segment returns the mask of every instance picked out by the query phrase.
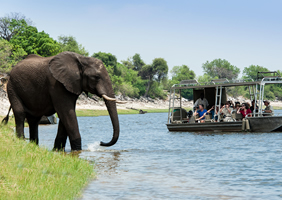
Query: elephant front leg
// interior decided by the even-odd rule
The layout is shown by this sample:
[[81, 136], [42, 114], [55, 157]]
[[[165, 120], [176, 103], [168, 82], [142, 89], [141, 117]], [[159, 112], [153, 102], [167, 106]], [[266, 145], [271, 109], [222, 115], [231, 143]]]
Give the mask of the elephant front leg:
[[71, 145], [71, 149], [74, 151], [77, 150], [77, 151], [81, 150], [81, 137], [79, 131], [77, 119], [75, 111], [76, 99], [77, 101], [78, 96], [66, 91], [63, 85], [59, 86], [55, 89], [57, 90], [52, 91], [52, 101], [54, 105], [54, 107], [59, 117], [59, 125], [57, 137], [55, 141], [55, 148], [60, 149], [64, 148], [65, 146], [67, 136], [68, 137]]
[[67, 132], [65, 127], [61, 120], [59, 122], [58, 130], [54, 145], [54, 149], [52, 150], [58, 151], [56, 150], [62, 151], [60, 150], [64, 151], [65, 149], [66, 142], [67, 138]]
[[67, 137], [69, 137], [71, 148], [72, 151], [77, 151], [82, 150], [81, 145], [81, 137], [79, 132], [77, 120], [76, 115], [74, 111], [72, 111], [67, 114], [66, 116], [67, 112], [63, 112], [63, 114], [58, 113], [59, 117], [60, 118], [58, 131], [57, 136], [55, 140], [54, 149], [56, 149], [61, 150], [65, 148]]

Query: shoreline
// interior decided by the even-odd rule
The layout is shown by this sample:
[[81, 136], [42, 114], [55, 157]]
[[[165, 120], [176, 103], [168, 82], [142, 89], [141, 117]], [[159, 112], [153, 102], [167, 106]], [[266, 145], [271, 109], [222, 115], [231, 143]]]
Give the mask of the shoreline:
[[[127, 97], [123, 98], [124, 97], [117, 97], [118, 100], [128, 102], [125, 104], [117, 104], [118, 114], [138, 114], [140, 109], [149, 113], [168, 112], [169, 106], [169, 101], [167, 98], [166, 100], [146, 98], [140, 97], [139, 99], [135, 99]], [[87, 97], [84, 95], [80, 95], [77, 101], [76, 106], [76, 110], [77, 116], [97, 116], [108, 115], [106, 106], [103, 100], [99, 100], [97, 101], [92, 98]], [[7, 97], [7, 93], [3, 91], [0, 91], [0, 116], [6, 116], [7, 113], [10, 106], [10, 103]], [[182, 99], [182, 107], [186, 109], [187, 111], [193, 108], [193, 100]], [[272, 105], [275, 110], [282, 109], [282, 101], [270, 101], [270, 105]], [[241, 97], [237, 97], [236, 101], [245, 102], [250, 102], [250, 100]], [[176, 108], [179, 104], [178, 99], [175, 103]], [[231, 98], [234, 102], [236, 100]]]

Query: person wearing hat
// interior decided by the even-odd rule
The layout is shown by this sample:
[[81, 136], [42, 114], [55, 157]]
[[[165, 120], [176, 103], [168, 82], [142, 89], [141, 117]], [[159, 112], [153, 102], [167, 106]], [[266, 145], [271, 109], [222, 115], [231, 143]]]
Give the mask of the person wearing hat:
[[267, 100], [265, 100], [264, 103], [265, 107], [266, 106], [264, 110], [263, 109], [264, 114], [262, 115], [267, 116], [273, 116], [274, 111], [272, 106], [271, 106], [269, 101]]

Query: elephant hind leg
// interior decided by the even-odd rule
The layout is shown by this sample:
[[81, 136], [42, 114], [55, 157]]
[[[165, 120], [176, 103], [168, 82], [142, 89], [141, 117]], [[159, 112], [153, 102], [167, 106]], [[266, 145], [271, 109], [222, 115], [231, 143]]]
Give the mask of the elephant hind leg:
[[37, 144], [37, 146], [39, 141], [38, 136], [38, 127], [41, 117], [39, 117], [27, 116], [27, 120], [29, 125], [30, 141], [31, 142], [33, 142]]
[[60, 119], [59, 123], [57, 135], [55, 141], [53, 150], [57, 151], [58, 150], [62, 150], [64, 151], [66, 143], [67, 137], [68, 136], [67, 131], [64, 125]]
[[12, 108], [15, 119], [16, 127], [16, 131], [17, 137], [21, 138], [25, 138], [24, 133], [24, 123], [26, 115], [25, 112], [24, 107], [21, 101], [14, 92], [10, 92], [9, 95], [9, 99], [11, 103]]
[[16, 134], [18, 138], [22, 138], [23, 139], [25, 138], [24, 133], [24, 127], [25, 115], [24, 113], [18, 114], [17, 114], [13, 111], [14, 112], [16, 127]]

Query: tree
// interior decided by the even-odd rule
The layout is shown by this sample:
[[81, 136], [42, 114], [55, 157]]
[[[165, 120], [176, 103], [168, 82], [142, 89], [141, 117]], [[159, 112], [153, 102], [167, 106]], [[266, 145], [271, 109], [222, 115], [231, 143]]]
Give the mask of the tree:
[[[186, 80], [195, 79], [195, 74], [193, 70], [190, 70], [188, 66], [187, 65], [184, 65], [180, 66], [174, 66], [171, 71], [172, 77], [171, 81], [169, 83], [169, 87], [173, 86], [172, 85], [180, 83], [182, 80]], [[193, 91], [190, 89], [185, 89], [187, 90], [182, 90], [182, 95], [183, 97], [188, 99], [192, 99], [193, 95]]]
[[162, 58], [155, 58], [152, 63], [151, 65], [144, 65], [141, 70], [140, 73], [142, 79], [148, 80], [147, 87], [146, 91], [144, 95], [145, 97], [148, 95], [150, 88], [151, 84], [155, 81], [156, 81], [159, 83], [160, 83], [162, 79], [166, 77], [168, 72], [168, 66], [166, 61]]
[[111, 54], [112, 53], [99, 52], [97, 53], [95, 53], [91, 56], [98, 59], [99, 59], [103, 62], [105, 66], [112, 66], [114, 71], [112, 72], [116, 75], [120, 75], [120, 73], [117, 68], [117, 60], [116, 56]]
[[243, 78], [250, 78], [254, 80], [257, 80], [257, 72], [266, 72], [270, 71], [266, 68], [262, 66], [256, 65], [250, 65], [249, 67], [245, 67], [243, 71]]
[[91, 56], [101, 60], [104, 64], [108, 66], [108, 65], [113, 66], [113, 67], [117, 65], [117, 60], [116, 56], [111, 54], [112, 53], [99, 52], [97, 53], [95, 53]]
[[237, 78], [240, 72], [240, 69], [235, 66], [231, 65], [227, 60], [223, 59], [216, 59], [210, 62], [208, 61], [202, 65], [202, 67], [205, 73], [209, 75], [209, 76], [213, 78], [217, 77], [220, 78], [235, 79]]
[[20, 28], [17, 32], [17, 34], [12, 37], [10, 41], [10, 43], [14, 45], [16, 47], [22, 48], [27, 54], [36, 54], [45, 57], [52, 56], [57, 54], [61, 52], [61, 48], [58, 42], [52, 39], [48, 34], [43, 31], [42, 32], [38, 32], [37, 28], [26, 24], [24, 26], [20, 27]]
[[195, 74], [193, 70], [190, 70], [188, 66], [187, 65], [183, 65], [181, 66], [174, 66], [170, 72], [171, 72], [172, 76], [172, 80], [178, 81], [179, 82], [183, 80], [188, 80], [193, 79], [195, 78]]
[[18, 13], [13, 13], [4, 17], [0, 18], [0, 34], [3, 39], [9, 42], [12, 48], [9, 58], [8, 68], [14, 65], [22, 59], [25, 55], [30, 54], [37, 54], [46, 57], [55, 55], [62, 51], [59, 45], [56, 41], [49, 37], [49, 35], [43, 31], [39, 33], [36, 27], [32, 26], [32, 22], [24, 16]]
[[160, 83], [163, 78], [167, 76], [168, 70], [168, 66], [166, 61], [162, 58], [155, 58], [153, 61], [152, 66], [156, 72], [155, 71], [156, 80]]
[[26, 53], [22, 48], [15, 47], [7, 41], [3, 39], [0, 39], [0, 72], [8, 72], [11, 70], [12, 66], [16, 65], [20, 60], [22, 60]]
[[211, 77], [207, 74], [205, 74], [197, 76], [197, 81], [201, 83], [210, 82], [213, 80], [211, 79], [218, 79], [218, 77], [217, 76], [213, 78]]
[[11, 52], [12, 52], [12, 45], [7, 42], [6, 40], [2, 39], [0, 39], [0, 72], [5, 72], [9, 70], [10, 66], [9, 64]]
[[137, 53], [132, 57], [133, 61], [133, 66], [134, 66], [133, 70], [138, 71], [140, 71], [145, 64], [143, 60], [141, 59], [140, 54], [137, 54]]
[[1, 17], [0, 20], [0, 36], [4, 39], [8, 41], [10, 41], [13, 36], [17, 34], [20, 29], [27, 25], [32, 25], [32, 21], [28, 19], [23, 15], [22, 15], [19, 13], [12, 13], [9, 15], [4, 16], [6, 17]]
[[136, 53], [133, 57], [129, 57], [126, 61], [121, 61], [123, 64], [124, 65], [130, 69], [132, 69], [136, 71], [140, 71], [145, 64], [143, 60], [141, 59], [140, 54], [138, 54]]
[[77, 53], [84, 56], [89, 56], [89, 54], [81, 44], [78, 44], [78, 43], [75, 38], [76, 37], [70, 36], [59, 36], [58, 39], [58, 41], [61, 47], [62, 51], [68, 51]]
[[140, 73], [141, 77], [143, 80], [147, 80], [147, 87], [146, 91], [144, 95], [144, 97], [147, 97], [150, 87], [151, 84], [153, 80], [153, 78], [156, 72], [155, 71], [152, 65], [144, 65], [141, 70]]

